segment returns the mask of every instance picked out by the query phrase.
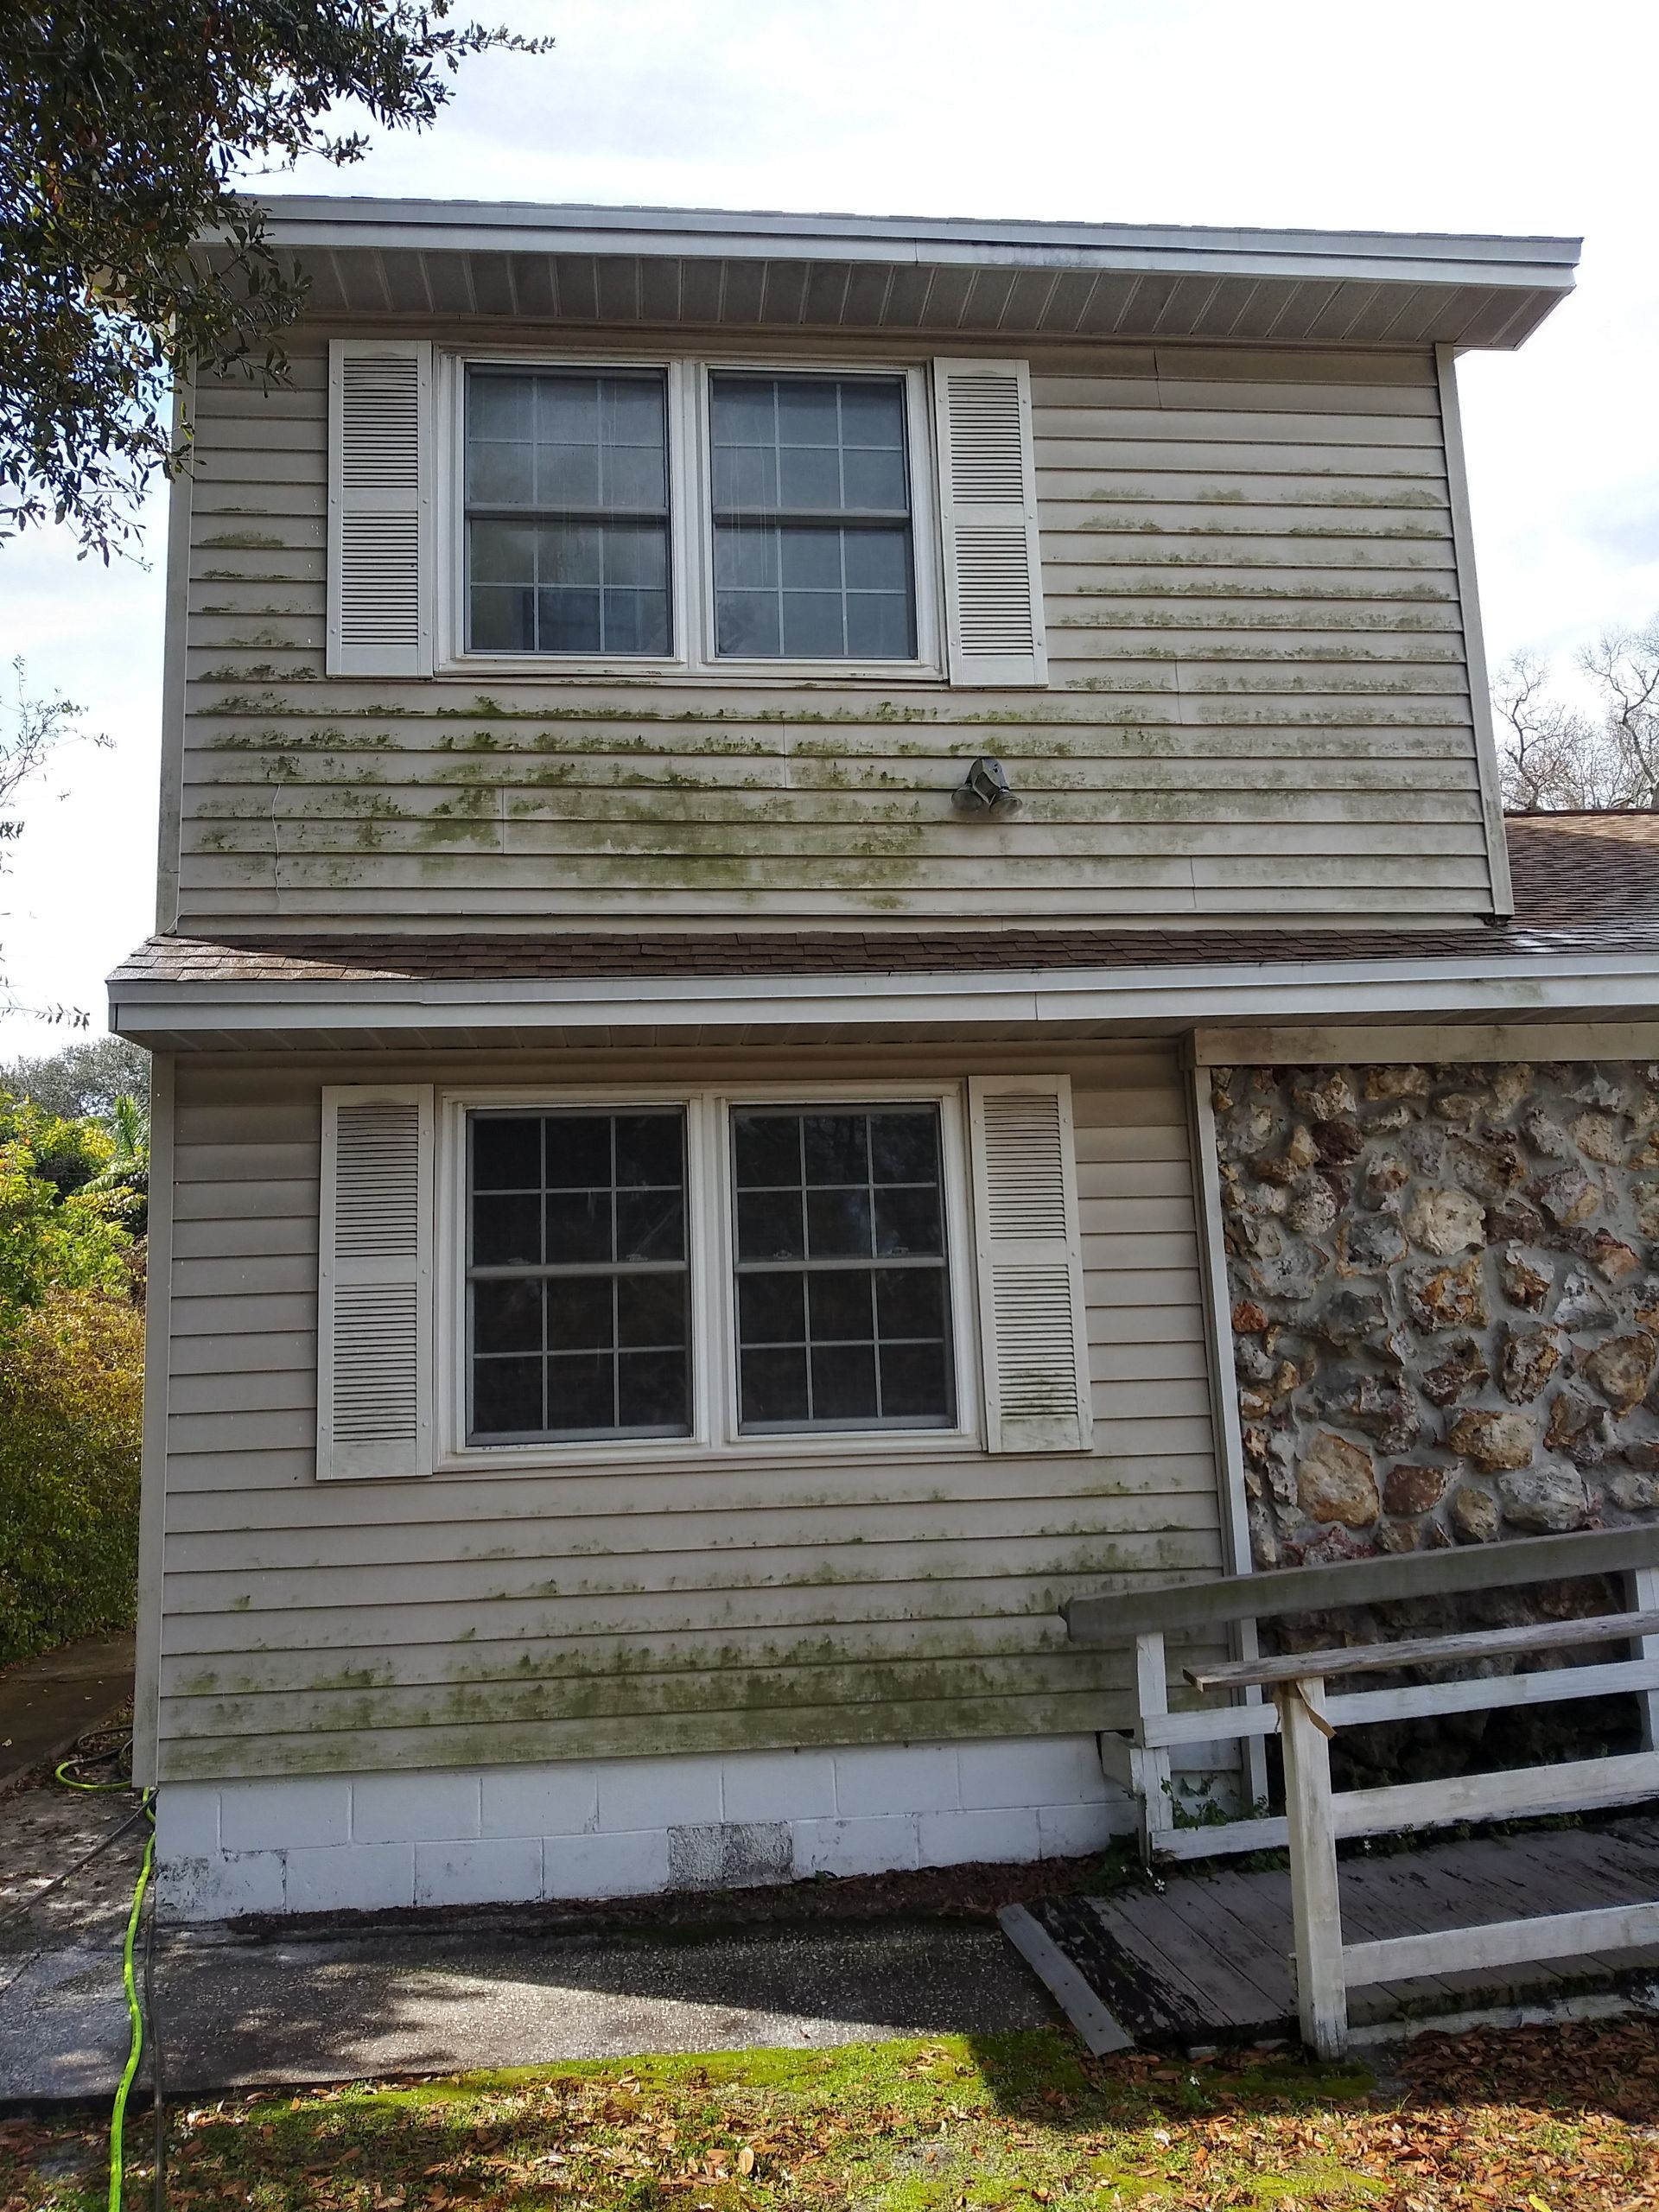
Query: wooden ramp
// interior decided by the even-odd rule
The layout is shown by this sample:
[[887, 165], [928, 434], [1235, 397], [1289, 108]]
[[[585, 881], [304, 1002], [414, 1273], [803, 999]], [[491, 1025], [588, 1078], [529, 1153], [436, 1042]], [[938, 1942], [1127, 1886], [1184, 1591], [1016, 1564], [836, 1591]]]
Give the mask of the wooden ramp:
[[[1294, 2035], [1297, 2030], [1289, 1873], [1228, 1871], [1171, 1877], [1161, 1892], [1148, 1886], [1107, 1897], [1080, 1897], [1006, 1909], [1001, 1925], [1095, 2051], [1140, 2044], [1185, 2045]], [[1590, 1829], [1566, 1828], [1516, 1837], [1438, 1843], [1408, 1852], [1344, 1858], [1340, 1867], [1343, 1926], [1358, 1941], [1377, 1940], [1659, 1899], [1659, 1816], [1644, 1815]], [[1354, 1991], [1350, 2011], [1357, 2027], [1579, 1996], [1659, 1972], [1659, 1947], [1370, 1986]]]

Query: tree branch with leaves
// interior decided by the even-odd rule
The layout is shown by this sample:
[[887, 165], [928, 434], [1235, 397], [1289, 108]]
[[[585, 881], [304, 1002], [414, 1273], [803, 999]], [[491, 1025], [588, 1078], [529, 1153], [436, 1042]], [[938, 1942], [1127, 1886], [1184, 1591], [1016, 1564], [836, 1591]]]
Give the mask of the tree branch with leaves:
[[328, 118], [344, 102], [384, 128], [426, 129], [453, 95], [452, 76], [466, 59], [493, 51], [539, 54], [551, 41], [448, 19], [445, 0], [15, 0], [0, 5], [0, 538], [49, 520], [67, 525], [86, 551], [107, 558], [136, 535], [135, 505], [155, 480], [177, 473], [188, 459], [188, 440], [175, 442], [168, 401], [172, 386], [199, 369], [222, 372], [238, 365], [270, 385], [286, 374], [280, 335], [303, 310], [305, 279], [268, 241], [266, 220], [242, 182], [252, 171], [289, 168], [304, 155], [343, 167], [361, 158], [370, 142], [362, 130], [335, 130]]

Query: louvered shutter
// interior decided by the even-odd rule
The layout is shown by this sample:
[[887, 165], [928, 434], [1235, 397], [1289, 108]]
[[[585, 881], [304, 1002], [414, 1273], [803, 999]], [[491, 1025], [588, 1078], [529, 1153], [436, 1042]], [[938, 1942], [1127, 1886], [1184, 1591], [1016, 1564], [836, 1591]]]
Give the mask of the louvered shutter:
[[969, 1086], [970, 1132], [988, 1450], [1007, 1452], [1087, 1449], [1093, 1433], [1069, 1078], [1062, 1076], [973, 1078]]
[[1046, 683], [1039, 545], [1028, 372], [1024, 361], [937, 360], [933, 371], [950, 677], [963, 686], [1034, 686]]
[[431, 673], [431, 346], [424, 341], [334, 341], [330, 345], [327, 616], [327, 672], [345, 676], [419, 676]]
[[431, 1464], [434, 1098], [429, 1085], [324, 1089], [323, 1107], [319, 1304], [319, 1477], [325, 1478], [410, 1476], [429, 1472]]

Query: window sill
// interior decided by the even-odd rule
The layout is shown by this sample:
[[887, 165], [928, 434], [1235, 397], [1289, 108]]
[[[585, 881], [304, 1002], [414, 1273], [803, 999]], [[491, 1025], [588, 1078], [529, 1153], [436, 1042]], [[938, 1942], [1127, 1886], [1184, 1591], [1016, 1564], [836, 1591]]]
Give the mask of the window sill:
[[800, 684], [826, 687], [855, 685], [863, 688], [932, 688], [946, 692], [951, 688], [944, 670], [912, 664], [868, 664], [781, 661], [747, 661], [694, 666], [684, 661], [575, 660], [539, 656], [451, 658], [435, 669], [435, 680], [586, 681], [702, 688], [780, 689]]
[[432, 1473], [441, 1478], [500, 1474], [590, 1476], [596, 1472], [659, 1473], [738, 1471], [783, 1463], [791, 1466], [860, 1465], [901, 1457], [907, 1462], [953, 1461], [982, 1453], [982, 1442], [976, 1433], [930, 1429], [870, 1432], [833, 1438], [785, 1432], [716, 1442], [703, 1439], [620, 1443], [607, 1448], [592, 1443], [461, 1447], [440, 1457]]

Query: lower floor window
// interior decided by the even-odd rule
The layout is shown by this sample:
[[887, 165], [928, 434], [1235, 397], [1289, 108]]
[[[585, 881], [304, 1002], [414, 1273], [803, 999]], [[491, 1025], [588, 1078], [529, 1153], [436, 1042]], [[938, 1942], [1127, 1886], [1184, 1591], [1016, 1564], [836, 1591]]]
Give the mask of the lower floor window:
[[683, 1112], [482, 1114], [473, 1116], [468, 1150], [469, 1436], [475, 1442], [685, 1434], [690, 1427], [690, 1289], [686, 1240], [684, 1115]]
[[948, 1425], [954, 1420], [940, 1136], [937, 1108], [854, 1110], [754, 1109], [735, 1113], [732, 1128], [740, 1421], [744, 1429]]
[[[693, 1343], [712, 1341], [741, 1432], [953, 1427], [957, 1416], [942, 1110], [928, 1102], [864, 1105], [734, 1104], [720, 1147], [691, 1146], [685, 1106], [474, 1111], [466, 1118], [467, 1439], [498, 1444], [689, 1435], [695, 1427]], [[690, 1244], [694, 1217], [730, 1252], [729, 1297], [719, 1291], [719, 1260]], [[701, 1330], [693, 1306], [701, 1283], [712, 1309]], [[694, 1209], [697, 1174], [720, 1180]]]

